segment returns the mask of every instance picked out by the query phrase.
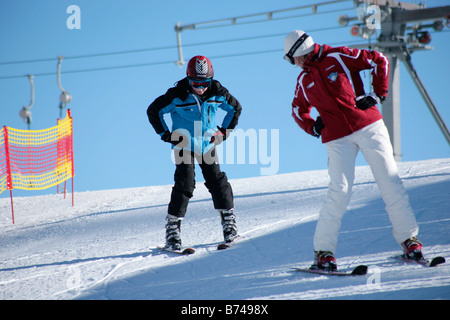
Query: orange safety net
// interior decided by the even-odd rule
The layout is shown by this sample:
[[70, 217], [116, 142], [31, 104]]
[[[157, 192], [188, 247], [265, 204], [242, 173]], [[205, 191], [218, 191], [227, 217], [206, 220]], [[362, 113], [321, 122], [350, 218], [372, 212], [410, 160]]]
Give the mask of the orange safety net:
[[67, 116], [63, 119], [58, 121], [58, 125], [54, 127], [42, 130], [20, 130], [4, 126], [0, 136], [0, 193], [6, 190], [18, 189], [31, 190], [39, 190], [48, 188], [59, 184], [74, 176], [73, 151], [73, 136], [72, 132], [73, 128], [70, 110], [67, 110]]

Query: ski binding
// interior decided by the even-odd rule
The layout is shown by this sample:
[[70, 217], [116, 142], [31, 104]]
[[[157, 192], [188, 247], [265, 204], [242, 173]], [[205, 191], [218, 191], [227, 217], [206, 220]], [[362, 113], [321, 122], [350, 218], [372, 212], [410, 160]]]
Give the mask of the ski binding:
[[368, 270], [368, 267], [364, 265], [360, 265], [349, 271], [330, 271], [319, 269], [311, 268], [291, 268], [294, 270], [298, 272], [312, 273], [317, 274], [325, 275], [340, 276], [357, 276], [366, 275]]

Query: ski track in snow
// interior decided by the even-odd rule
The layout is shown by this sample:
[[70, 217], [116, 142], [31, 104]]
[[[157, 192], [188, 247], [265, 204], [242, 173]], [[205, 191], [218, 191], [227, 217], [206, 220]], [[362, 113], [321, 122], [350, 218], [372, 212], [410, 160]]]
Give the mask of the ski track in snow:
[[[14, 198], [16, 224], [12, 225], [9, 196], [4, 193], [0, 199], [0, 299], [185, 299], [189, 300], [224, 299], [274, 299], [278, 300], [317, 299], [450, 299], [450, 262], [433, 268], [396, 261], [390, 257], [401, 253], [391, 234], [392, 229], [370, 169], [365, 166], [357, 168], [352, 200], [343, 221], [336, 255], [339, 269], [347, 269], [363, 263], [370, 267], [367, 276], [342, 278], [293, 272], [292, 267], [307, 267], [312, 263], [313, 255], [312, 239], [319, 210], [327, 192], [328, 177], [326, 170], [322, 170], [253, 178], [230, 180], [234, 190], [238, 228], [243, 238], [233, 248], [218, 252], [215, 247], [223, 239], [219, 215], [213, 208], [210, 196], [203, 184], [199, 182], [182, 223], [182, 245], [195, 247], [196, 253], [190, 256], [177, 256], [157, 249], [164, 241], [165, 215], [172, 185], [75, 193], [75, 207], [60, 195]], [[399, 171], [407, 190], [420, 227], [419, 237], [424, 244], [424, 254], [429, 257], [441, 255], [450, 260], [450, 158], [399, 163]]]

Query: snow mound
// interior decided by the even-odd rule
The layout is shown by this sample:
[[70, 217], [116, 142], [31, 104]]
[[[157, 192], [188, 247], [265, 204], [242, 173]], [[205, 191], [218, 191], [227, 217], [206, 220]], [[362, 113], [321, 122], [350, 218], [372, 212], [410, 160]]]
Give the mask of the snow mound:
[[[243, 239], [229, 250], [217, 251], [216, 246], [222, 239], [219, 214], [213, 209], [209, 194], [202, 183], [198, 183], [182, 226], [183, 245], [195, 247], [197, 252], [190, 256], [177, 256], [157, 249], [164, 241], [164, 224], [172, 185], [75, 193], [75, 207], [60, 195], [14, 198], [16, 224], [12, 225], [9, 198], [0, 198], [0, 299], [149, 299], [180, 300], [235, 299], [450, 299], [450, 263], [431, 268], [400, 262], [391, 258], [401, 251], [391, 234], [391, 226], [369, 167], [357, 167], [352, 200], [343, 221], [336, 255], [339, 268], [344, 269], [363, 264], [370, 266], [368, 276], [339, 278], [296, 273], [290, 268], [310, 265], [313, 257], [312, 239], [319, 210], [327, 192], [328, 176], [325, 170], [231, 180], [234, 191], [238, 227]], [[450, 159], [437, 159], [399, 164], [400, 175], [406, 187], [420, 227], [420, 236], [426, 256], [441, 255], [450, 259]]]

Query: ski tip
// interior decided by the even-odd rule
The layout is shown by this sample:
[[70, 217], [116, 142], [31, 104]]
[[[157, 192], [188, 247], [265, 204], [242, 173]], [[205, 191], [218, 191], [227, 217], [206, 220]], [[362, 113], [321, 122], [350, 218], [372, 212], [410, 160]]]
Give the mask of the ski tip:
[[358, 266], [354, 269], [353, 270], [351, 273], [353, 275], [363, 275], [367, 274], [368, 268], [366, 265], [360, 265]]
[[217, 250], [224, 250], [229, 248], [230, 246], [230, 245], [226, 243], [221, 243], [223, 244], [219, 244], [217, 247]]
[[195, 253], [195, 249], [191, 248], [187, 248], [185, 249], [180, 253], [183, 255], [188, 255], [193, 254]]
[[430, 263], [430, 267], [433, 267], [446, 262], [446, 259], [443, 257], [440, 256], [433, 258]]
[[243, 237], [239, 235], [238, 236], [231, 241], [232, 242], [227, 242], [221, 243], [217, 246], [217, 250], [224, 250], [229, 248], [233, 246], [237, 241], [242, 239]]

